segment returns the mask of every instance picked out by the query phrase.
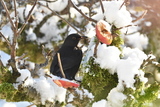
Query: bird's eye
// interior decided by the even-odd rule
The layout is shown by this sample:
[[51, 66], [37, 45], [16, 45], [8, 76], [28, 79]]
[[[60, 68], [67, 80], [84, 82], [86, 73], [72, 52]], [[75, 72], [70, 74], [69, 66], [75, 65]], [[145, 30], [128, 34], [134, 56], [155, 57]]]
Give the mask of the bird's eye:
[[76, 37], [72, 37], [73, 40], [76, 40]]

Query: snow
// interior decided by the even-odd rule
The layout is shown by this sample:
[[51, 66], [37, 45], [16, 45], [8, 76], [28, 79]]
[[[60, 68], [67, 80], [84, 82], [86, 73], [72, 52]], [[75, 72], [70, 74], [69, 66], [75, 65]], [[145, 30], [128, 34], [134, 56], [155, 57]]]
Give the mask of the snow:
[[[25, 22], [25, 18], [28, 16], [30, 9], [31, 11], [32, 5], [27, 4], [25, 7], [21, 7], [17, 8], [18, 17], [20, 20], [20, 22], [24, 23]], [[15, 12], [14, 11], [9, 15], [13, 18], [15, 17]], [[32, 14], [38, 9], [35, 7], [32, 12]]]
[[[5, 37], [6, 38], [8, 38], [12, 44], [13, 32], [9, 24], [6, 24], [5, 27], [4, 25], [0, 31]], [[2, 41], [5, 41], [3, 38]]]
[[117, 63], [117, 61], [121, 60], [120, 59], [119, 57], [121, 52], [120, 51], [117, 47], [113, 46], [108, 46], [108, 47], [104, 44], [99, 44], [97, 50], [97, 58], [95, 60], [96, 63], [100, 64], [100, 67], [104, 69], [109, 69], [109, 72], [112, 74], [116, 73], [115, 72], [116, 67]]
[[126, 44], [132, 47], [133, 48], [140, 48], [138, 49], [143, 50], [147, 48], [148, 44], [148, 37], [145, 35], [141, 34], [138, 32], [136, 33], [135, 33], [131, 35], [125, 36], [126, 42]]
[[6, 66], [8, 62], [9, 58], [10, 60], [10, 55], [9, 55], [6, 53], [0, 50], [0, 59], [2, 62], [4, 66]]
[[102, 14], [101, 7], [98, 9], [98, 14], [97, 14], [92, 17], [96, 20], [99, 20], [105, 18], [105, 20], [111, 24], [115, 25], [117, 28], [124, 27], [128, 25], [131, 25], [132, 23], [132, 19], [130, 14], [127, 10], [125, 5], [124, 4], [120, 10], [120, 6], [122, 5], [123, 1], [103, 1], [103, 3], [102, 1], [105, 12], [103, 13]]
[[32, 78], [31, 75], [30, 71], [26, 69], [23, 69], [18, 71], [21, 73], [21, 76], [16, 79], [18, 80], [15, 80], [19, 83], [15, 84], [14, 83], [15, 88], [19, 87], [17, 86], [23, 83], [21, 82], [25, 82], [23, 84], [24, 87], [28, 87], [30, 86], [34, 88], [39, 93], [41, 97], [41, 100], [42, 104], [45, 104], [45, 101], [55, 102], [53, 101], [65, 102], [66, 89], [63, 88], [56, 85], [53, 81], [53, 80], [59, 78], [57, 77], [52, 75], [51, 74], [52, 78], [47, 78], [43, 76], [41, 76], [38, 78]]
[[[0, 98], [0, 107], [26, 107], [32, 104], [33, 103], [27, 102], [6, 102], [5, 100], [1, 100]], [[34, 104], [32, 107], [36, 107]]]
[[[43, 33], [46, 35], [42, 38], [38, 38], [37, 42], [40, 44], [40, 43], [44, 43], [51, 40], [54, 41], [58, 41], [62, 39], [61, 36], [57, 35], [60, 33], [65, 31], [62, 29], [56, 30], [58, 29], [57, 24], [57, 23], [59, 20], [60, 19], [56, 16], [53, 16], [49, 19], [48, 19], [46, 23], [42, 26], [40, 30], [42, 34]], [[53, 32], [54, 30], [54, 34]], [[53, 23], [50, 23], [51, 22]]]
[[27, 41], [35, 41], [37, 39], [36, 35], [33, 31], [34, 29], [33, 28], [29, 28], [29, 29], [30, 30], [26, 31], [27, 35]]
[[[148, 38], [144, 35], [138, 32], [130, 35], [124, 36], [124, 32], [128, 31], [128, 33], [136, 32], [140, 28], [136, 26], [133, 26], [126, 29], [121, 29], [122, 35], [124, 39], [125, 38], [127, 46], [131, 46], [133, 48], [126, 47], [124, 46], [121, 52], [117, 47], [113, 46], [108, 46], [104, 44], [98, 44], [97, 51], [97, 58], [95, 58], [95, 63], [99, 64], [102, 69], [108, 69], [111, 74], [117, 73], [118, 77], [118, 85], [110, 91], [106, 99], [101, 100], [93, 103], [92, 107], [119, 107], [123, 106], [123, 102], [127, 97], [123, 93], [124, 87], [135, 89], [134, 85], [135, 81], [134, 77], [138, 76], [141, 82], [146, 83], [148, 80], [144, 76], [145, 72], [139, 69], [144, 59], [146, 59], [151, 56], [152, 60], [156, 57], [151, 54], [147, 56], [142, 50], [147, 48], [148, 42]], [[53, 81], [53, 79], [59, 79], [59, 78], [50, 74], [53, 78], [46, 78], [44, 75], [45, 68], [40, 70], [41, 73], [39, 78], [32, 78], [29, 70], [25, 69], [18, 69], [21, 74], [21, 76], [17, 78], [17, 83], [13, 85], [17, 88], [19, 84], [23, 83], [24, 87], [31, 87], [35, 88], [40, 95], [42, 104], [45, 104], [46, 100], [53, 102], [54, 101], [65, 102], [66, 92], [67, 90], [63, 88], [56, 85]], [[47, 15], [51, 13], [51, 11], [44, 7], [36, 6], [33, 12], [34, 20], [31, 24], [33, 26], [26, 30], [25, 29], [26, 35], [28, 41], [35, 41], [39, 44], [47, 43], [45, 46], [49, 48], [53, 48], [51, 41], [57, 42], [63, 39], [59, 34], [66, 32], [67, 27], [60, 29], [57, 26], [57, 22], [62, 20], [56, 16], [50, 17], [46, 22], [40, 29], [41, 33], [43, 33], [44, 37], [40, 37], [34, 33], [34, 29], [43, 19]], [[97, 13], [92, 18], [98, 21], [103, 19], [111, 25], [115, 25], [117, 28], [124, 27], [128, 25], [132, 25], [132, 18], [125, 5], [124, 4], [120, 10], [120, 6], [122, 5], [123, 1], [103, 1], [103, 5], [106, 12], [102, 13], [101, 7], [95, 8], [94, 9]], [[95, 41], [95, 28], [90, 21], [85, 27], [87, 31], [83, 32], [83, 33], [90, 38], [90, 42], [88, 46], [84, 48], [83, 52], [88, 48], [87, 52], [86, 52], [82, 63], [83, 65], [88, 62], [89, 58], [94, 55]], [[59, 12], [65, 9], [68, 4], [68, 0], [57, 0], [54, 2], [48, 3], [48, 6], [55, 11]], [[7, 102], [4, 100], [0, 100], [0, 105], [3, 107], [25, 107], [32, 104], [28, 102]], [[20, 22], [25, 22], [25, 19], [29, 12], [32, 6], [27, 4], [26, 7], [20, 7], [17, 9]], [[9, 24], [4, 25], [0, 31], [7, 38], [12, 42], [13, 34], [11, 29], [11, 25]], [[71, 7], [69, 11], [72, 18], [79, 23], [82, 23], [83, 16], [73, 8]], [[7, 62], [11, 56], [0, 50], [0, 57], [5, 67], [7, 64]], [[86, 90], [82, 90], [76, 89], [76, 92], [82, 97], [83, 95], [87, 96], [93, 100], [94, 96]], [[84, 14], [88, 15], [89, 11], [87, 7], [83, 6], [78, 7]], [[77, 32], [71, 27], [68, 27], [68, 34]], [[71, 93], [69, 96], [68, 102], [73, 101], [74, 96]], [[27, 61], [25, 63], [29, 63], [31, 69], [34, 69], [34, 63]], [[15, 19], [13, 11], [11, 14], [11, 18]], [[149, 22], [144, 23], [148, 26], [152, 24]], [[44, 5], [47, 3], [44, 1], [39, 1]], [[65, 107], [73, 107], [70, 103]], [[65, 18], [69, 17], [65, 15], [61, 16]], [[78, 3], [78, 1], [74, 0], [74, 2]], [[81, 1], [86, 1], [84, 0], [78, 0]], [[87, 69], [84, 71], [87, 72]], [[157, 64], [156, 62], [153, 63]], [[1, 20], [1, 14], [0, 17]]]
[[[58, 77], [52, 75], [51, 74], [52, 78], [47, 78], [42, 75], [41, 76], [40, 78], [32, 78], [31, 75], [30, 71], [27, 69], [18, 69], [18, 70], [20, 73], [21, 74], [20, 77], [18, 77], [16, 81], [18, 82], [15, 85], [14, 83], [15, 88], [18, 88], [18, 85], [22, 84], [22, 82], [24, 87], [28, 87], [30, 86], [36, 89], [36, 91], [40, 94], [41, 98], [42, 105], [43, 103], [44, 105], [46, 100], [53, 102], [54, 101], [65, 102], [66, 91], [67, 90], [63, 88], [56, 85], [53, 81], [53, 79], [57, 79]], [[11, 56], [2, 51], [0, 51], [0, 56], [4, 56], [2, 57], [1, 58], [1, 59], [4, 65], [6, 66], [7, 62], [10, 57]], [[0, 103], [3, 103], [4, 107], [7, 107], [8, 105], [12, 107], [12, 106], [19, 107], [16, 105], [20, 103], [6, 103], [4, 101]], [[34, 67], [32, 63], [30, 65], [32, 66], [30, 66], [33, 70], [33, 66]], [[28, 61], [27, 63], [29, 63]]]
[[[68, 0], [52, 0], [50, 1], [54, 1], [49, 3], [45, 1], [40, 1], [38, 2], [44, 5], [46, 5], [46, 3], [49, 7], [50, 8], [54, 11], [59, 12], [60, 12], [66, 8], [68, 4]], [[50, 10], [45, 7], [41, 7], [37, 10], [42, 11], [46, 12], [45, 13], [49, 14], [52, 12]]]
[[85, 96], [89, 98], [93, 99], [94, 97], [91, 92], [90, 94], [89, 91], [85, 89], [79, 90], [77, 87], [76, 92], [80, 95], [80, 99], [82, 99], [84, 95]]
[[[135, 87], [134, 86], [135, 80], [135, 76], [138, 76], [141, 82], [145, 83], [149, 80], [148, 79], [144, 77], [144, 71], [140, 70], [140, 67], [144, 59], [146, 59], [150, 56], [147, 56], [144, 52], [137, 48], [122, 47], [122, 51], [120, 51], [117, 47], [113, 46], [108, 46], [104, 44], [98, 44], [97, 51], [97, 56], [95, 59], [95, 63], [98, 63], [102, 69], [108, 69], [111, 74], [117, 73], [118, 77], [118, 85], [110, 91], [110, 92], [107, 98], [107, 107], [112, 107], [123, 106], [123, 100], [127, 98], [126, 97], [123, 93], [124, 89], [124, 87], [131, 88], [135, 90], [137, 88]], [[85, 64], [85, 61], [89, 60], [89, 57], [93, 56], [95, 45], [95, 41], [94, 43], [95, 37], [92, 37], [88, 47], [88, 51], [86, 52], [86, 56], [83, 63]], [[93, 106], [95, 106], [102, 103], [98, 102], [96, 103], [94, 103]], [[154, 59], [154, 56], [153, 57]], [[86, 71], [87, 73], [87, 70]]]
[[[76, 9], [71, 7], [70, 9], [71, 17], [72, 18], [79, 23], [81, 23], [83, 19], [83, 17], [79, 12], [78, 13]], [[78, 9], [80, 9], [86, 16], [89, 12], [89, 9], [87, 7], [83, 6], [79, 6]]]
[[97, 102], [94, 102], [92, 106], [93, 107], [107, 107], [107, 101], [103, 99]]
[[110, 92], [107, 98], [108, 99], [108, 103], [109, 107], [123, 107], [123, 100], [124, 100], [128, 97], [121, 92], [120, 91], [119, 92], [117, 88], [113, 88]]
[[[51, 9], [55, 11], [60, 12], [65, 9], [68, 4], [68, 0], [57, 0], [54, 2], [48, 3], [48, 5]], [[50, 0], [53, 1], [55, 0]]]
[[118, 77], [119, 80], [118, 80], [120, 84], [124, 85], [124, 84], [129, 88], [134, 88], [135, 78], [134, 80], [135, 75], [140, 76], [143, 83], [147, 81], [144, 77], [144, 75], [143, 71], [139, 70], [142, 63], [144, 59], [147, 59], [147, 55], [143, 52], [140, 50], [136, 48], [137, 49], [126, 48], [125, 46], [122, 50], [122, 54], [123, 56], [121, 59], [120, 56], [121, 52], [120, 51], [117, 47], [113, 46], [107, 46], [104, 44], [99, 44], [97, 48], [97, 58], [95, 58], [95, 62], [101, 65], [99, 66], [104, 69], [108, 69], [111, 74], [117, 73]]

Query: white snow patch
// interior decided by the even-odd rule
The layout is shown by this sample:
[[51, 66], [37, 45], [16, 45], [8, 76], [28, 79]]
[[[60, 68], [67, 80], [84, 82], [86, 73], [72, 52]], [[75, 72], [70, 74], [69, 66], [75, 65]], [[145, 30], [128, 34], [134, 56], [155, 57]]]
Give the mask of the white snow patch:
[[115, 72], [116, 67], [117, 65], [117, 61], [121, 60], [120, 59], [119, 57], [121, 52], [120, 51], [117, 47], [113, 46], [108, 46], [108, 47], [104, 44], [99, 44], [97, 50], [97, 58], [95, 60], [96, 63], [100, 64], [100, 67], [105, 69], [109, 69], [109, 72], [112, 74], [116, 73]]
[[6, 53], [0, 50], [0, 59], [5, 67], [8, 63], [9, 58], [10, 60], [10, 55], [9, 55]]
[[92, 106], [93, 107], [107, 107], [107, 101], [103, 99], [97, 102], [94, 102]]
[[124, 100], [128, 97], [121, 92], [116, 89], [118, 88], [113, 88], [108, 95], [107, 100], [108, 98], [108, 105], [110, 105], [110, 107], [123, 107], [123, 100]]
[[139, 48], [141, 50], [146, 49], [148, 44], [148, 37], [144, 35], [139, 33], [138, 31], [137, 33], [135, 33], [131, 35], [125, 36], [126, 40], [126, 44], [133, 48]]
[[99, 9], [96, 15], [93, 16], [94, 19], [99, 20], [104, 18], [105, 16], [106, 21], [110, 23], [111, 24], [115, 25], [117, 28], [122, 27], [126, 27], [124, 26], [131, 25], [132, 23], [132, 18], [130, 14], [127, 10], [125, 5], [122, 6], [120, 10], [120, 6], [122, 5], [123, 1], [103, 1], [104, 11], [105, 9], [104, 15], [102, 12], [101, 6]]

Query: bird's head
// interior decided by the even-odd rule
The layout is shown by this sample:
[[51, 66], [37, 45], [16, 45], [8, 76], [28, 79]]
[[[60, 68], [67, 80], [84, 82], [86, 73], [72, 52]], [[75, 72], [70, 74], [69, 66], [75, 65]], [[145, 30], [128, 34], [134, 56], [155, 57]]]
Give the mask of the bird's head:
[[71, 34], [68, 36], [67, 37], [64, 42], [63, 46], [73, 46], [73, 47], [77, 46], [77, 45], [81, 39], [84, 39], [88, 37], [84, 36], [80, 36], [79, 34], [73, 33], [75, 34]]

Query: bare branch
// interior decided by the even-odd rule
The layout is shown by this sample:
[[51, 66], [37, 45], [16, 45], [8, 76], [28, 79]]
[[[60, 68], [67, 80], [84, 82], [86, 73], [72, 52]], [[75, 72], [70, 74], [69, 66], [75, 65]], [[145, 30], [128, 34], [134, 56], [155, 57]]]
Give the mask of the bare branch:
[[124, 0], [124, 1], [120, 7], [119, 10], [121, 9], [124, 4], [128, 4], [129, 0]]
[[101, 7], [102, 11], [103, 14], [104, 12], [104, 7], [102, 1], [103, 0], [99, 0], [100, 2]]
[[18, 20], [17, 15], [18, 17], [17, 13], [16, 0], [14, 0], [14, 5], [15, 17], [15, 28], [17, 32], [18, 24]]
[[50, 3], [55, 2], [58, 0], [51, 1], [49, 0], [45, 0], [45, 1]]
[[27, 53], [23, 53], [23, 55], [22, 55], [18, 58], [15, 60], [17, 61], [21, 60], [25, 57]]
[[140, 69], [142, 69], [147, 65], [150, 60], [151, 56], [150, 56], [145, 60], [144, 58], [142, 65], [141, 63]]
[[96, 44], [94, 48], [94, 57], [97, 58], [97, 48], [99, 43], [100, 43], [98, 39], [96, 42]]
[[93, 22], [97, 23], [97, 21], [93, 19], [88, 17], [79, 9], [77, 7], [72, 1], [73, 0], [69, 0], [73, 7], [84, 17], [88, 20]]
[[[44, 63], [36, 64], [35, 63], [35, 67], [33, 71], [32, 73], [31, 71], [31, 74], [33, 78], [39, 76], [39, 69], [48, 65], [50, 59], [49, 55], [51, 54], [45, 52], [44, 47], [43, 45], [42, 47], [42, 53], [45, 58], [45, 62]], [[49, 52], [50, 52], [50, 51], [49, 50]]]
[[147, 11], [146, 9], [143, 14], [139, 17], [131, 22], [133, 22], [133, 23], [141, 19], [146, 15]]
[[4, 8], [6, 12], [7, 17], [8, 17], [12, 27], [13, 31], [15, 31], [15, 27], [13, 22], [10, 16], [9, 11], [5, 3], [4, 4], [4, 0], [0, 0], [2, 5]]
[[35, 105], [36, 104], [32, 104], [26, 107], [31, 107]]
[[140, 67], [140, 69], [144, 69], [147, 65], [151, 64], [155, 66], [160, 67], [160, 63], [159, 63], [155, 61], [157, 59], [153, 58], [152, 58], [151, 54], [147, 59], [144, 59]]
[[60, 71], [63, 77], [66, 78], [65, 74], [64, 73], [61, 61], [60, 54], [61, 53], [57, 53], [58, 60], [59, 68], [60, 66]]
[[119, 30], [125, 28], [132, 26], [138, 26], [136, 25], [128, 25], [123, 27], [117, 28], [114, 30]]
[[46, 66], [46, 64], [47, 66], [50, 58], [46, 55], [49, 55], [45, 52], [43, 44], [42, 46], [42, 53], [46, 60], [44, 63], [38, 64], [34, 64], [36, 65], [34, 71], [38, 71], [39, 69]]
[[52, 78], [53, 77], [48, 74], [45, 74], [46, 77]]
[[21, 28], [18, 32], [18, 35], [20, 35], [23, 30], [27, 24], [27, 23], [31, 16], [32, 12], [34, 9], [36, 5], [38, 0], [35, 0], [34, 4], [29, 12], [29, 13], [26, 19], [24, 24], [23, 24]]
[[47, 8], [54, 13], [56, 14], [54, 15], [56, 15], [70, 26], [78, 32], [76, 33], [78, 33], [82, 36], [84, 36], [84, 34], [82, 33], [71, 24], [66, 20], [63, 18], [56, 12], [47, 6], [40, 3], [37, 3], [40, 5]]
[[11, 50], [11, 45], [7, 38], [0, 32], [0, 34], [4, 39]]

